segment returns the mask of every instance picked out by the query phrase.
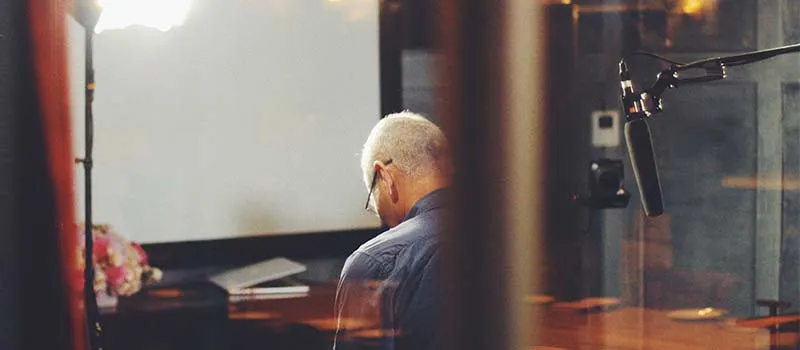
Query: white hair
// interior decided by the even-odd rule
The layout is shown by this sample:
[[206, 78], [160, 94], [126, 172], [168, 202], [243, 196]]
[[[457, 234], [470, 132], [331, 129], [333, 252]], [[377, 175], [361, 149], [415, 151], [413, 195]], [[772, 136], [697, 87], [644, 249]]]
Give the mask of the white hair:
[[439, 173], [448, 167], [450, 163], [449, 146], [444, 134], [437, 125], [420, 115], [407, 111], [386, 115], [372, 129], [363, 147], [361, 157], [361, 166], [363, 174], [363, 179], [367, 188], [371, 185], [374, 172], [373, 165], [375, 161], [385, 162], [391, 159], [393, 164], [412, 180]]

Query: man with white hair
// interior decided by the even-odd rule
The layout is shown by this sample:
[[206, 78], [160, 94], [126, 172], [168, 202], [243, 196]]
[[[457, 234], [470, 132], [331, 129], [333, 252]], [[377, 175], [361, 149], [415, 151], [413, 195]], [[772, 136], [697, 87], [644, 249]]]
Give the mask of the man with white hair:
[[380, 340], [380, 349], [410, 349], [419, 350], [439, 348], [437, 317], [440, 307], [436, 300], [436, 265], [440, 255], [439, 236], [445, 223], [446, 189], [450, 182], [452, 166], [447, 140], [441, 130], [433, 123], [421, 116], [410, 112], [402, 112], [385, 116], [371, 131], [364, 145], [361, 157], [363, 177], [368, 193], [366, 208], [377, 214], [390, 229], [365, 243], [349, 256], [343, 268], [336, 297], [337, 332], [333, 348], [339, 350], [357, 344], [346, 332], [350, 327], [349, 322], [377, 321], [387, 336]]

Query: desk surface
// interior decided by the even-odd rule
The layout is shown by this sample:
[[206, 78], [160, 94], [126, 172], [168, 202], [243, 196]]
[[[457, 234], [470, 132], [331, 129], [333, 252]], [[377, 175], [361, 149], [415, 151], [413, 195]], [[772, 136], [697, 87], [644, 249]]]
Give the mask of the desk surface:
[[[764, 329], [736, 326], [731, 322], [723, 320], [698, 322], [675, 321], [667, 317], [668, 310], [657, 310], [629, 307], [624, 307], [619, 309], [589, 314], [581, 314], [571, 310], [546, 309], [540, 312], [538, 321], [542, 328], [536, 344], [568, 349], [739, 349], [770, 349], [770, 332]], [[786, 334], [785, 341], [797, 340], [792, 335]]]
[[[159, 339], [164, 342], [178, 341], [167, 336], [179, 337], [180, 332], [169, 330], [170, 327], [191, 328], [185, 333], [202, 346], [193, 348], [218, 349], [247, 348], [246, 343], [273, 341], [288, 327], [303, 325], [317, 330], [317, 335], [325, 339], [325, 343], [318, 343], [319, 348], [327, 348], [336, 324], [332, 314], [336, 286], [330, 285], [313, 286], [307, 296], [279, 299], [249, 299], [232, 302], [221, 291], [211, 290], [172, 289], [146, 291], [135, 297], [121, 300], [116, 310], [103, 311], [104, 322], [109, 323], [109, 335], [115, 343], [130, 344], [130, 337], [140, 341], [147, 336], [160, 337], [155, 333], [163, 332]], [[593, 349], [770, 349], [770, 342], [797, 345], [797, 333], [781, 333], [779, 337], [762, 328], [737, 326], [732, 320], [697, 322], [674, 321], [666, 316], [669, 311], [627, 307], [589, 313], [545, 306], [534, 306], [536, 318], [532, 325], [532, 331], [538, 338], [532, 340], [533, 348]], [[370, 322], [354, 320], [350, 325], [364, 334], [374, 334]], [[233, 339], [245, 345], [237, 347], [229, 345]], [[149, 348], [139, 343], [138, 349]]]

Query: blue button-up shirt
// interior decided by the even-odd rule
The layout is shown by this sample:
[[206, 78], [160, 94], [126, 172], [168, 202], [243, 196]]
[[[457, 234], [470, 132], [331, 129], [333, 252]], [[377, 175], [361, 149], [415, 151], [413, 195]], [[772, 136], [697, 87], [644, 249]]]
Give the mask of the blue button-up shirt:
[[436, 342], [438, 335], [437, 315], [441, 305], [436, 301], [437, 265], [440, 254], [439, 240], [445, 219], [446, 189], [438, 189], [418, 200], [400, 224], [365, 243], [348, 257], [342, 271], [336, 297], [337, 330], [334, 349], [341, 350], [356, 345], [363, 345], [369, 342], [347, 333], [347, 330], [366, 326], [381, 328], [386, 334], [381, 340], [372, 339], [373, 345], [382, 349], [397, 350], [411, 349], [416, 350], [434, 349], [439, 347]]

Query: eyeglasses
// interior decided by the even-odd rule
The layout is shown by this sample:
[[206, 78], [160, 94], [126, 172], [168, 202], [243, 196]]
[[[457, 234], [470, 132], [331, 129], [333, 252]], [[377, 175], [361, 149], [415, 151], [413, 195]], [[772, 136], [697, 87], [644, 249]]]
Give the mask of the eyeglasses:
[[[378, 172], [377, 168], [373, 174], [373, 176], [370, 188], [368, 194], [365, 206], [365, 210], [370, 210], [370, 201], [375, 185], [376, 187], [376, 183]], [[391, 158], [386, 161], [382, 163], [387, 166], [392, 163], [392, 159]]]

